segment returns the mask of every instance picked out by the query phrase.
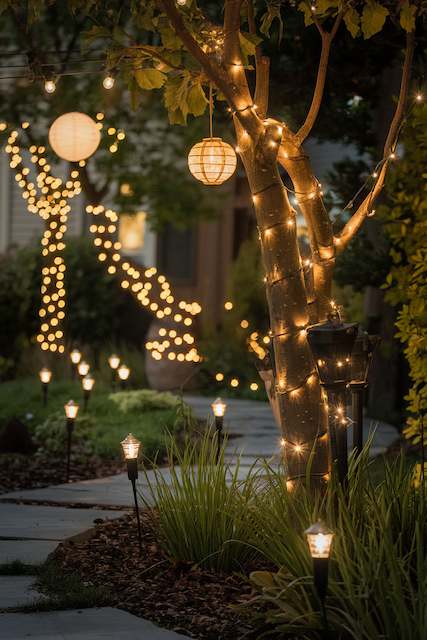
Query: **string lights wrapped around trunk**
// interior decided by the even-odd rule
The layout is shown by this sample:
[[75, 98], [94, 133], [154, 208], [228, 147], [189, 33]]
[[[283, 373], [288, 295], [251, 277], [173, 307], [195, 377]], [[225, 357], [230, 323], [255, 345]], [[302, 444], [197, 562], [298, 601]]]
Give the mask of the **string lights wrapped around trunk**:
[[209, 96], [209, 106], [210, 138], [205, 138], [200, 142], [194, 145], [190, 151], [188, 158], [188, 164], [191, 174], [205, 185], [218, 185], [222, 184], [234, 174], [237, 164], [237, 158], [233, 147], [224, 141], [219, 137], [213, 137], [213, 104], [212, 85], [210, 85]]

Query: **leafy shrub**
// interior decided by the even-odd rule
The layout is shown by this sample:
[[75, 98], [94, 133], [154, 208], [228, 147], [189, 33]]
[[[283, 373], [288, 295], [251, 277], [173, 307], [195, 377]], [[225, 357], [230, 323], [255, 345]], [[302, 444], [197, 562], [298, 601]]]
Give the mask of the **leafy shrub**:
[[125, 391], [111, 394], [110, 398], [118, 407], [124, 413], [139, 412], [149, 410], [176, 408], [179, 403], [179, 398], [171, 393], [167, 392], [159, 392], [147, 389]]
[[[63, 414], [55, 413], [50, 416], [43, 422], [35, 427], [34, 436], [40, 452], [57, 454], [65, 451], [67, 438], [66, 422]], [[74, 443], [82, 453], [89, 455], [94, 452], [93, 440], [91, 438], [91, 432], [93, 432], [96, 422], [93, 417], [86, 415], [81, 415], [76, 418], [73, 436]]]
[[362, 458], [351, 461], [348, 491], [344, 493], [333, 481], [326, 497], [310, 494], [304, 486], [289, 494], [280, 476], [269, 470], [267, 474], [267, 489], [256, 501], [254, 512], [258, 546], [264, 555], [278, 567], [277, 573], [257, 572], [250, 577], [258, 593], [249, 604], [250, 611], [254, 612], [262, 630], [260, 637], [322, 638], [322, 619], [319, 613], [319, 603], [313, 586], [311, 562], [304, 536], [304, 529], [321, 516], [336, 533], [331, 556], [329, 590], [326, 606], [331, 637], [352, 640], [371, 640], [383, 638], [390, 640], [423, 640], [427, 634], [426, 598], [427, 590], [427, 519], [423, 492], [414, 488], [413, 471], [405, 467], [403, 456], [393, 465], [386, 464], [384, 481], [376, 488], [372, 483], [369, 476], [368, 447]]
[[182, 453], [172, 438], [168, 445], [168, 455], [170, 467], [170, 477], [163, 475], [159, 469], [154, 469], [154, 481], [149, 471], [145, 475], [149, 490], [149, 499], [142, 497], [148, 507], [154, 500], [158, 511], [160, 542], [169, 556], [176, 561], [196, 563], [206, 568], [223, 571], [237, 568], [257, 553], [248, 543], [252, 536], [251, 504], [253, 500], [256, 478], [251, 474], [243, 484], [239, 479], [239, 463], [232, 469], [224, 462], [224, 446], [216, 465], [216, 439], [208, 431], [198, 445], [188, 442]]

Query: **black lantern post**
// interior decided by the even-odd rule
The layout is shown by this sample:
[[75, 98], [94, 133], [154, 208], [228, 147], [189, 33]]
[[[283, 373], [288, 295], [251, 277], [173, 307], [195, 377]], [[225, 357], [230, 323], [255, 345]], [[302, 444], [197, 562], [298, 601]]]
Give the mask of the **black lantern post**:
[[72, 434], [74, 429], [75, 421], [78, 413], [79, 407], [72, 399], [64, 406], [66, 417], [67, 441], [67, 457], [66, 478], [66, 482], [69, 483], [70, 471], [71, 445]]
[[224, 402], [218, 397], [211, 405], [214, 414], [215, 420], [215, 426], [217, 441], [216, 459], [216, 463], [218, 463], [220, 454], [222, 437], [223, 426], [224, 418], [227, 406], [225, 402]]
[[320, 601], [325, 634], [325, 638], [328, 638], [328, 626], [325, 603], [328, 585], [329, 563], [330, 554], [334, 533], [321, 522], [317, 522], [305, 531], [310, 552], [313, 562], [313, 571], [314, 585]]
[[353, 440], [353, 447], [356, 451], [357, 456], [361, 453], [363, 446], [363, 411], [365, 390], [368, 388], [368, 376], [373, 354], [376, 347], [380, 341], [380, 337], [375, 335], [370, 336], [365, 332], [358, 334], [355, 342], [351, 358], [351, 379], [349, 385], [352, 397]]
[[39, 373], [40, 380], [42, 384], [42, 388], [43, 406], [47, 406], [48, 396], [48, 391], [49, 385], [51, 381], [52, 375], [52, 371], [44, 366]]
[[348, 467], [347, 434], [347, 420], [345, 416], [346, 396], [346, 389], [351, 377], [351, 356], [358, 329], [358, 323], [343, 323], [338, 314], [324, 322], [310, 326], [307, 330], [307, 338], [315, 361], [320, 383], [327, 393], [328, 399], [328, 424], [332, 461], [337, 463], [339, 480], [343, 484], [346, 480]]
[[95, 379], [89, 374], [82, 378], [83, 397], [84, 403], [83, 407], [83, 411], [86, 412], [90, 398], [91, 392], [95, 384]]
[[123, 452], [127, 465], [128, 478], [131, 481], [135, 506], [135, 512], [137, 520], [139, 549], [140, 553], [142, 552], [142, 542], [140, 518], [139, 513], [136, 489], [136, 481], [138, 477], [138, 457], [141, 444], [139, 440], [130, 433], [121, 443]]

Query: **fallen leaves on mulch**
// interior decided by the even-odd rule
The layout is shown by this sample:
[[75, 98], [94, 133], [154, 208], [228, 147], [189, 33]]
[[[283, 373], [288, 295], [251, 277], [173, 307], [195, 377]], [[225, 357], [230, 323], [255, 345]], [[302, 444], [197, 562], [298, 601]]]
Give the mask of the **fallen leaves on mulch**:
[[[109, 523], [97, 525], [94, 537], [84, 542], [68, 542], [60, 545], [54, 555], [54, 560], [60, 571], [66, 574], [77, 574], [85, 585], [105, 587], [109, 595], [109, 604], [151, 620], [161, 626], [201, 640], [232, 640], [256, 638], [255, 632], [250, 623], [235, 606], [249, 598], [251, 589], [244, 575], [216, 574], [189, 564], [173, 563], [163, 552], [158, 543], [155, 522], [155, 512], [141, 511], [142, 536], [143, 542], [142, 555], [139, 554], [135, 517], [128, 515]], [[242, 569], [246, 574], [257, 567], [247, 567]]]
[[[0, 454], [0, 494], [16, 490], [44, 487], [65, 482], [66, 466], [65, 457], [49, 454], [37, 455], [39, 454], [27, 455], [6, 453], [8, 454]], [[120, 460], [106, 459], [95, 456], [88, 457], [72, 456], [70, 482], [96, 478], [117, 474], [124, 471], [123, 464]]]

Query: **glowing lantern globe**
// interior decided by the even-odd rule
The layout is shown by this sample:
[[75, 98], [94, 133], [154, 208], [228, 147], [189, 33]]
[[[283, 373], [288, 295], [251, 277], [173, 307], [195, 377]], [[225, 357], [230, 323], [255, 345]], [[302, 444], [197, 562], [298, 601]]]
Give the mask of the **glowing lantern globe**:
[[194, 145], [190, 151], [188, 158], [188, 164], [190, 171], [195, 178], [207, 185], [219, 185], [223, 183], [233, 175], [237, 165], [237, 159], [234, 149], [227, 143], [218, 137], [209, 137]]
[[100, 132], [94, 120], [84, 113], [76, 112], [69, 112], [58, 117], [52, 124], [49, 130], [49, 142], [54, 152], [62, 159], [72, 162], [78, 162], [86, 159], [92, 155], [98, 148], [100, 141]]

